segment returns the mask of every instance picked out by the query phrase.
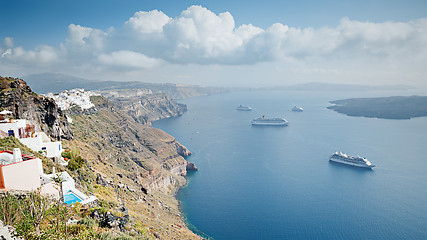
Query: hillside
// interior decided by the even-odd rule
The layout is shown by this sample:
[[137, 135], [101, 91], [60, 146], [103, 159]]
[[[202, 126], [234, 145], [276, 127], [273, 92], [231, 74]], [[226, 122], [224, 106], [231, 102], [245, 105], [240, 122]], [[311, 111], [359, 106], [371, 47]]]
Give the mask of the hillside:
[[114, 206], [119, 206], [122, 202], [128, 209], [132, 225], [142, 225], [146, 227], [151, 235], [162, 239], [199, 239], [199, 237], [186, 228], [179, 209], [179, 203], [173, 196], [178, 187], [183, 186], [186, 182], [185, 177], [187, 170], [196, 167], [191, 163], [187, 161], [182, 157], [191, 154], [186, 148], [177, 142], [175, 138], [162, 131], [140, 123], [105, 98], [99, 96], [93, 98], [97, 111], [90, 114], [84, 113], [75, 113], [70, 115], [73, 120], [71, 127], [75, 135], [73, 140], [63, 142], [71, 148], [78, 148], [87, 161], [90, 170], [96, 175], [96, 179], [91, 179], [83, 182], [87, 189], [93, 192], [101, 199], [106, 199]]
[[[179, 209], [179, 202], [173, 197], [177, 190], [186, 184], [185, 176], [189, 170], [197, 170], [195, 165], [184, 158], [192, 153], [178, 142], [174, 137], [145, 123], [143, 119], [170, 117], [183, 113], [185, 106], [173, 102], [170, 97], [163, 95], [156, 95], [147, 102], [152, 108], [145, 108], [146, 112], [157, 111], [148, 118], [140, 118], [130, 115], [128, 109], [114, 101], [110, 101], [102, 96], [93, 96], [92, 100], [96, 107], [83, 111], [77, 107], [65, 112], [60, 110], [52, 99], [34, 94], [22, 79], [1, 78], [0, 108], [14, 111], [14, 118], [26, 118], [41, 124], [43, 129], [62, 140], [62, 145], [70, 150], [76, 156], [80, 157], [85, 161], [75, 169], [67, 169], [81, 190], [95, 194], [98, 198], [98, 205], [90, 207], [82, 207], [80, 214], [103, 234], [124, 235], [128, 237], [116, 239], [202, 239], [187, 228]], [[43, 160], [45, 171], [50, 172], [53, 166], [60, 170], [66, 170], [50, 160]], [[72, 123], [66, 122], [66, 114], [73, 119]], [[3, 145], [12, 147], [8, 138]], [[106, 220], [99, 220], [99, 214], [104, 214]], [[73, 228], [78, 228], [82, 225], [78, 224]], [[48, 227], [43, 229], [53, 229]]]
[[427, 96], [410, 96], [406, 97], [400, 96], [396, 96], [392, 97], [370, 98], [355, 98], [331, 101], [330, 103], [335, 104], [335, 105], [327, 107], [337, 112], [345, 114], [349, 116], [359, 116], [376, 118], [395, 119], [409, 119], [415, 117], [427, 116]]

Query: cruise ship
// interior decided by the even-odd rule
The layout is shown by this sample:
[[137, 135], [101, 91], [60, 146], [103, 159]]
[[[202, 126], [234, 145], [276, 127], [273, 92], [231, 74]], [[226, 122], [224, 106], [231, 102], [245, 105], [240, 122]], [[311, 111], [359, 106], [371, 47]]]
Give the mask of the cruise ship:
[[250, 111], [253, 109], [251, 107], [240, 105], [241, 106], [237, 107], [237, 110], [244, 111]]
[[288, 125], [288, 121], [287, 121], [283, 118], [265, 118], [265, 116], [263, 116], [252, 120], [251, 123], [253, 125], [265, 125], [282, 126], [286, 126]]
[[375, 165], [365, 158], [360, 157], [358, 156], [356, 157], [350, 156], [344, 153], [340, 152], [335, 152], [334, 154], [330, 156], [329, 161], [345, 164], [358, 167], [365, 168], [371, 168], [375, 167]]
[[292, 111], [297, 112], [303, 112], [303, 108], [302, 107], [294, 106], [292, 109]]

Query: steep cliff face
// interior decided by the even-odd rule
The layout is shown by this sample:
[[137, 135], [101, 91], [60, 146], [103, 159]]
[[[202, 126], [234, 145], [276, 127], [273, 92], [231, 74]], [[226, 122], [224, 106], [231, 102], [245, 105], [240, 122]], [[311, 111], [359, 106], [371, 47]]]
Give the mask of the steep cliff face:
[[[130, 116], [126, 110], [101, 96], [97, 96], [92, 99], [96, 110], [91, 113], [74, 113], [70, 115], [73, 120], [71, 127], [75, 135], [75, 140], [63, 142], [72, 149], [79, 149], [81, 154], [84, 155], [91, 169], [97, 176], [97, 183], [111, 189], [115, 189], [116, 194], [110, 194], [111, 201], [123, 202], [128, 208], [133, 222], [142, 221], [157, 238], [170, 239], [199, 239], [199, 237], [186, 228], [179, 209], [177, 200], [172, 197], [178, 187], [183, 186], [186, 182], [184, 177], [187, 173], [187, 169], [195, 170], [195, 165], [182, 157], [191, 154], [187, 149], [176, 141], [174, 137], [162, 131], [140, 123]], [[96, 192], [102, 188], [96, 187], [90, 190]]]
[[182, 115], [187, 109], [186, 105], [178, 103], [172, 99], [169, 95], [161, 94], [148, 94], [142, 93], [140, 94], [130, 94], [126, 96], [123, 94], [116, 96], [110, 96], [110, 100], [114, 102], [121, 110], [125, 111], [135, 120], [143, 124], [147, 124], [148, 122], [171, 117]]
[[0, 77], [0, 106], [4, 109], [9, 110], [13, 112], [13, 117], [17, 119], [26, 119], [38, 124], [39, 124], [42, 130], [53, 138], [58, 140], [63, 139], [72, 139], [73, 134], [69, 126], [65, 115], [52, 99], [35, 94], [26, 83], [24, 80], [16, 78], [6, 77]]
[[[101, 155], [106, 155], [103, 159], [110, 160], [120, 164], [135, 163], [139, 166], [138, 170], [139, 174], [142, 178], [140, 182], [149, 191], [155, 191], [161, 188], [166, 189], [170, 184], [174, 184], [178, 181], [186, 181], [181, 177], [186, 175], [186, 171], [188, 163], [183, 157], [192, 154], [189, 150], [175, 140], [175, 138], [161, 130], [142, 124], [130, 117], [126, 110], [124, 112], [121, 107], [100, 96], [93, 97], [96, 111], [90, 114], [86, 113], [76, 114], [76, 112], [70, 113], [73, 119], [72, 128], [75, 133], [77, 138], [82, 139], [88, 144], [98, 149]], [[171, 174], [178, 179], [175, 181], [166, 181], [166, 185], [153, 184], [160, 187], [150, 187], [151, 182], [156, 182], [165, 175]]]
[[[179, 210], [179, 203], [173, 196], [177, 188], [184, 185], [186, 181], [184, 177], [188, 170], [197, 170], [194, 164], [183, 158], [192, 153], [168, 134], [147, 124], [142, 124], [140, 120], [128, 113], [130, 109], [124, 109], [124, 105], [118, 105], [100, 96], [95, 96], [92, 100], [96, 107], [86, 111], [76, 108], [67, 112], [73, 120], [72, 124], [67, 123], [65, 113], [60, 110], [52, 99], [33, 93], [23, 80], [14, 78], [0, 78], [0, 110], [7, 109], [13, 112], [14, 118], [24, 118], [39, 123], [43, 131], [58, 139], [62, 139], [63, 145], [82, 157], [86, 160], [84, 167], [70, 173], [75, 179], [77, 184], [83, 192], [87, 190], [96, 194], [99, 199], [100, 206], [116, 211], [124, 205], [128, 211], [129, 222], [124, 231], [144, 233], [137, 236], [143, 235], [153, 239], [202, 239], [187, 228]], [[175, 108], [180, 108], [166, 96], [149, 100], [145, 105], [147, 113], [159, 107], [160, 114], [154, 114], [157, 118], [169, 116], [175, 114]]]

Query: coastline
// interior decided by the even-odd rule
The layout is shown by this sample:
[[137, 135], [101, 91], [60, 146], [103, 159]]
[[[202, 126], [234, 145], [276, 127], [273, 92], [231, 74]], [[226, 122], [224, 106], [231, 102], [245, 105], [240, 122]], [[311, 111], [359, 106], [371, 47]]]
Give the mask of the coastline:
[[174, 189], [173, 197], [177, 200], [178, 204], [178, 209], [181, 215], [181, 218], [184, 223], [185, 223], [187, 228], [195, 234], [202, 238], [202, 239], [209, 240], [215, 239], [205, 233], [189, 222], [187, 215], [183, 210], [182, 204], [183, 204], [181, 200], [179, 200], [178, 195], [179, 191], [184, 190], [182, 189], [186, 188], [190, 181], [188, 181], [188, 176], [189, 175], [185, 176], [186, 182], [184, 185], [178, 186]]
[[[187, 226], [182, 215], [176, 195], [180, 188], [187, 184], [186, 176], [187, 161], [181, 156], [188, 153], [186, 148], [176, 141], [174, 137], [159, 129], [146, 124], [142, 124], [131, 117], [125, 112], [104, 98], [99, 98], [96, 102], [97, 111], [89, 115], [78, 113], [74, 113], [72, 127], [76, 137], [73, 141], [67, 141], [67, 145], [71, 148], [82, 148], [89, 165], [96, 176], [97, 189], [91, 189], [102, 199], [112, 203], [112, 206], [120, 206], [123, 202], [128, 209], [133, 222], [129, 227], [154, 238], [169, 239], [199, 239], [203, 238], [190, 230]], [[89, 135], [86, 129], [92, 129]]]

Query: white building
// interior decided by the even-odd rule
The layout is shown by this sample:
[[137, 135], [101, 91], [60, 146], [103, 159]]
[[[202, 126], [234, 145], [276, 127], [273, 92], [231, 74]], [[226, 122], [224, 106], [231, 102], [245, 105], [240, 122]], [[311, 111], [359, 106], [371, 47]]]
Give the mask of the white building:
[[6, 191], [9, 190], [21, 190], [34, 191], [40, 188], [42, 194], [47, 194], [59, 199], [60, 197], [60, 188], [56, 182], [52, 179], [55, 177], [60, 177], [62, 184], [62, 193], [65, 203], [71, 204], [75, 202], [80, 202], [84, 204], [92, 202], [98, 199], [94, 196], [88, 196], [77, 189], [76, 188], [74, 179], [66, 172], [56, 173], [54, 168], [52, 174], [46, 174], [43, 172], [42, 161], [38, 158], [22, 155], [19, 148], [16, 148], [12, 151], [5, 150], [0, 152], [0, 190]]
[[24, 155], [22, 155], [20, 149], [16, 148], [13, 152], [8, 150], [0, 151], [0, 189], [6, 189], [27, 190], [32, 191], [36, 190], [41, 187], [40, 176], [42, 172], [42, 161], [38, 158], [31, 157]]
[[51, 158], [60, 158], [61, 154], [63, 150], [61, 144], [62, 143], [58, 141], [56, 142], [51, 142], [50, 138], [43, 132], [36, 132], [35, 134], [34, 132], [34, 137], [28, 138], [21, 138], [19, 139], [21, 143], [22, 143], [30, 148], [35, 151], [46, 151], [46, 157]]
[[100, 95], [90, 91], [86, 91], [83, 89], [71, 89], [71, 90], [60, 92], [62, 93], [57, 94], [49, 93], [45, 95], [55, 100], [56, 104], [63, 110], [69, 109], [70, 108], [76, 105], [82, 108], [83, 109], [87, 109], [91, 108], [95, 106], [90, 100], [91, 95], [92, 96], [96, 96]]
[[3, 135], [12, 136], [18, 139], [22, 143], [34, 151], [42, 151], [46, 153], [46, 157], [52, 158], [61, 159], [62, 147], [61, 142], [58, 141], [52, 142], [48, 136], [43, 132], [35, 132], [35, 125], [31, 124], [25, 119], [8, 119], [4, 116], [12, 112], [6, 111], [2, 111], [0, 114], [0, 129], [3, 133]]
[[9, 136], [12, 136], [16, 138], [30, 137], [32, 135], [28, 135], [26, 134], [31, 134], [31, 130], [29, 128], [27, 133], [26, 129], [27, 125], [27, 121], [24, 119], [6, 119], [4, 120], [0, 120], [0, 130], [4, 132]]

